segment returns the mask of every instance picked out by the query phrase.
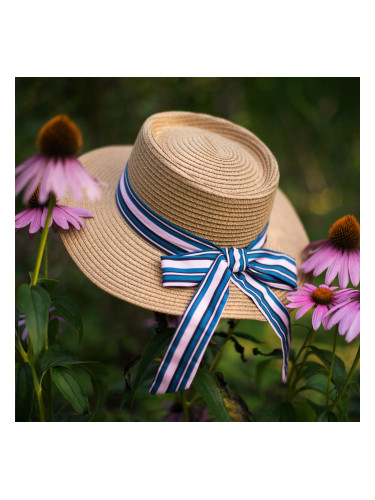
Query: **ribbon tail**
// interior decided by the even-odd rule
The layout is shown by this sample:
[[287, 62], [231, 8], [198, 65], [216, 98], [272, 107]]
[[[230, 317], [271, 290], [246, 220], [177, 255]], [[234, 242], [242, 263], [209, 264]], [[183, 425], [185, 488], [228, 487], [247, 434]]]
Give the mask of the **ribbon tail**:
[[220, 254], [214, 261], [190, 302], [182, 318], [160, 365], [150, 390], [151, 394], [158, 394], [183, 390], [190, 387], [210, 339], [215, 330], [229, 296], [229, 285], [231, 274], [224, 256]]
[[291, 339], [291, 328], [289, 311], [273, 292], [268, 287], [268, 286], [253, 278], [249, 273], [243, 272], [231, 276], [232, 282], [254, 301], [255, 304], [265, 317], [279, 338], [280, 338], [283, 355], [282, 379], [285, 383], [287, 380], [287, 370]]

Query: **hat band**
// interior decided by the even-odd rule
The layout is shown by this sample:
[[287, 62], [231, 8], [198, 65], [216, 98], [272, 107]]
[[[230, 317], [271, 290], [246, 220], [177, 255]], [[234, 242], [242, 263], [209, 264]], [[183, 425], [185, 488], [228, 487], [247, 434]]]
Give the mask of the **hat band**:
[[250, 297], [269, 323], [281, 341], [283, 355], [282, 378], [286, 382], [290, 343], [290, 318], [288, 310], [269, 287], [292, 291], [297, 285], [296, 266], [294, 258], [280, 252], [262, 248], [266, 241], [268, 224], [253, 242], [246, 248], [222, 248], [207, 240], [188, 232], [163, 218], [148, 207], [136, 194], [129, 183], [127, 164], [119, 182], [116, 194], [116, 202], [121, 214], [127, 222], [138, 234], [169, 256], [161, 256], [163, 287], [184, 287], [199, 286], [181, 318], [150, 389], [151, 394], [157, 394], [189, 389], [208, 344], [215, 330], [229, 296], [229, 282], [233, 283]]

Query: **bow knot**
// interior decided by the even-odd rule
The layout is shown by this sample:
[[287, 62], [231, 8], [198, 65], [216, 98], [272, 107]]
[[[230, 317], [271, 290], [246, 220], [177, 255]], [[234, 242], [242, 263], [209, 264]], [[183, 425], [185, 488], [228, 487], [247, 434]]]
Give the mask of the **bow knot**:
[[245, 248], [238, 248], [232, 247], [230, 248], [222, 248], [221, 250], [225, 257], [228, 264], [230, 271], [234, 273], [238, 273], [244, 271], [247, 267], [247, 257]]

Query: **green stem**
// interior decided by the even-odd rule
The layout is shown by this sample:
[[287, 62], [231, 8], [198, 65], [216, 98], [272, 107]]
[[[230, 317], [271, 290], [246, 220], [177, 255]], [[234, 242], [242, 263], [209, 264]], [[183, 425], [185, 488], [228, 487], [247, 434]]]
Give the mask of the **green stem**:
[[44, 259], [44, 276], [47, 280], [48, 276], [48, 239], [45, 244]]
[[334, 334], [333, 343], [332, 354], [329, 373], [328, 378], [327, 384], [326, 403], [326, 411], [328, 408], [330, 396], [330, 386], [332, 375], [335, 358], [336, 347], [338, 331], [338, 327], [336, 326]]
[[[306, 337], [304, 342], [295, 359], [291, 374], [290, 375], [288, 384], [289, 388], [287, 391], [287, 401], [291, 401], [297, 391], [297, 387], [293, 387], [293, 385], [298, 376], [301, 372], [303, 363], [305, 362], [308, 355], [309, 355], [309, 351], [307, 348], [313, 343], [315, 338], [316, 332], [315, 330], [311, 329]], [[302, 353], [303, 349], [305, 352], [301, 362], [298, 367], [296, 362]], [[293, 373], [295, 376], [292, 378]]]
[[183, 411], [184, 417], [184, 421], [187, 422], [189, 421], [189, 409], [187, 403], [186, 395], [185, 391], [181, 391], [181, 400]]
[[240, 320], [231, 320], [230, 325], [228, 329], [227, 335], [219, 351], [216, 355], [209, 369], [210, 372], [213, 372], [220, 360], [225, 346], [232, 336], [239, 321]]
[[42, 259], [47, 240], [47, 235], [48, 235], [50, 220], [51, 222], [52, 212], [56, 201], [55, 196], [51, 195], [49, 202], [47, 215], [45, 223], [42, 234], [37, 257], [34, 270], [33, 279], [31, 285], [36, 285], [38, 278]]
[[25, 363], [28, 363], [31, 369], [33, 381], [34, 389], [36, 395], [39, 413], [41, 423], [46, 421], [44, 404], [42, 396], [42, 388], [39, 382], [34, 365], [32, 361], [28, 355], [24, 350], [19, 340], [16, 344], [16, 347]]
[[360, 357], [360, 346], [359, 346], [354, 360], [351, 368], [343, 386], [339, 392], [332, 405], [331, 410], [335, 409], [334, 408], [338, 403], [342, 397], [354, 373], [359, 361]]

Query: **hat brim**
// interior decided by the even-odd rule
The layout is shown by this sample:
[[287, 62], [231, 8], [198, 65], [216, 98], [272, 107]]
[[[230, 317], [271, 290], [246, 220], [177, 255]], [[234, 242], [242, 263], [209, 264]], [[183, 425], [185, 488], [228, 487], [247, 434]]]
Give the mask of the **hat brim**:
[[[147, 242], [130, 227], [118, 211], [115, 199], [115, 194], [119, 179], [132, 150], [132, 146], [112, 146], [97, 149], [83, 155], [79, 159], [85, 167], [94, 177], [107, 184], [102, 190], [102, 198], [99, 202], [91, 203], [86, 198], [78, 205], [69, 195], [59, 203], [84, 208], [95, 214], [93, 218], [85, 219], [86, 227], [79, 230], [72, 228], [67, 231], [61, 230], [60, 235], [67, 250], [76, 264], [91, 281], [107, 293], [138, 306], [151, 310], [178, 316], [183, 314], [196, 288], [162, 288], [160, 260], [162, 252]], [[278, 188], [270, 220], [266, 248], [283, 252], [295, 258], [298, 270], [301, 263], [301, 252], [309, 242], [306, 232], [295, 210], [285, 195]], [[221, 317], [228, 318], [266, 320], [252, 301], [231, 282], [228, 301]], [[276, 295], [286, 304], [286, 291], [273, 289]], [[298, 283], [302, 285], [302, 274], [298, 272]]]

